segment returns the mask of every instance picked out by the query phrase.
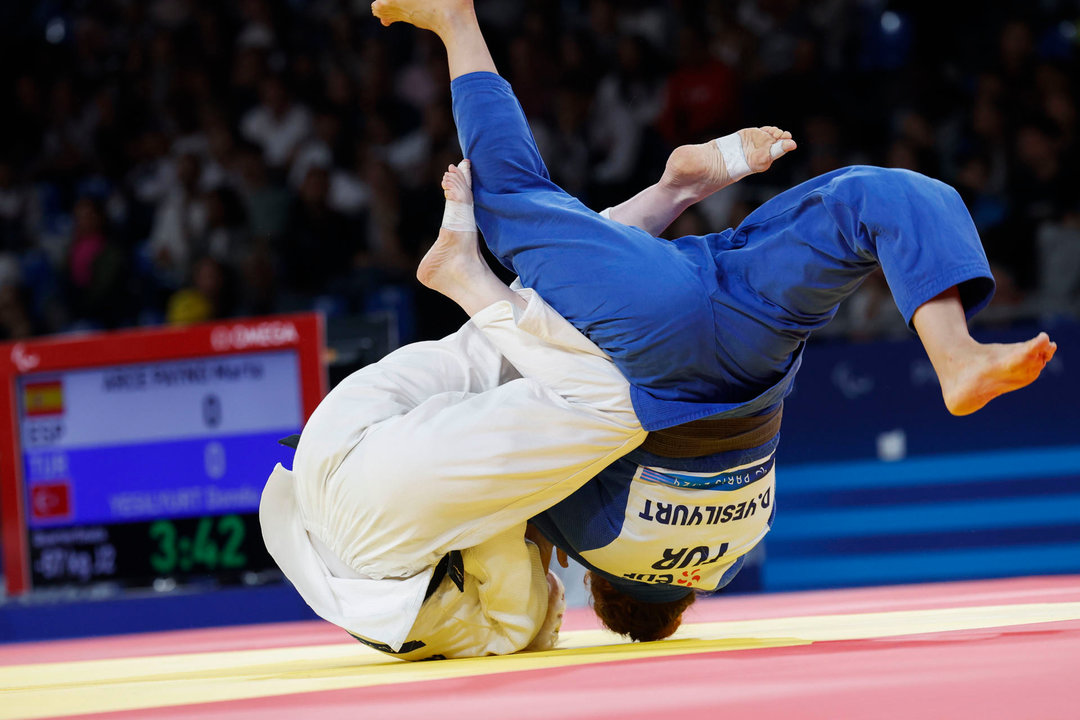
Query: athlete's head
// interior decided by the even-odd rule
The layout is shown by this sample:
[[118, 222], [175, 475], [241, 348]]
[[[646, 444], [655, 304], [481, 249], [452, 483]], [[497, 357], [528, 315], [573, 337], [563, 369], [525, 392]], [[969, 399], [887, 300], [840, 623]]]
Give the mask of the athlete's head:
[[680, 627], [683, 611], [695, 601], [695, 595], [692, 591], [682, 599], [658, 603], [642, 602], [619, 590], [600, 574], [589, 571], [587, 575], [591, 596], [591, 602], [595, 612], [606, 628], [637, 641], [649, 641], [662, 639], [674, 633]]

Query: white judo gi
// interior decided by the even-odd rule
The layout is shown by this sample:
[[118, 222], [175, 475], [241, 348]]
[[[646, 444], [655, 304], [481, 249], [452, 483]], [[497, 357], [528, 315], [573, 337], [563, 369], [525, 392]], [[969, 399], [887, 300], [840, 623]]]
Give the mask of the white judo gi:
[[[548, 585], [536, 546], [524, 540], [525, 521], [573, 493], [608, 464], [638, 446], [646, 436], [634, 412], [628, 383], [608, 357], [529, 289], [518, 291], [529, 303], [524, 311], [503, 300], [483, 310], [458, 332], [442, 340], [409, 345], [348, 377], [325, 398], [303, 429], [291, 472], [278, 464], [265, 487], [259, 512], [264, 540], [272, 556], [314, 612], [369, 644], [406, 659], [512, 653], [531, 644], [543, 624], [548, 607]], [[452, 550], [461, 550], [463, 590], [448, 575], [425, 601], [436, 564]]]

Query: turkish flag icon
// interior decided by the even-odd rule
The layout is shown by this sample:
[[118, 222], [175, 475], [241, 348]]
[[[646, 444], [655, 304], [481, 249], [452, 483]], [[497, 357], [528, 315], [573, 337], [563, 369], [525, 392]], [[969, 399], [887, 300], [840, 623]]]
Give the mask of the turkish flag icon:
[[50, 520], [65, 519], [71, 517], [71, 490], [67, 481], [36, 484], [30, 488], [30, 503], [31, 519], [36, 520]]

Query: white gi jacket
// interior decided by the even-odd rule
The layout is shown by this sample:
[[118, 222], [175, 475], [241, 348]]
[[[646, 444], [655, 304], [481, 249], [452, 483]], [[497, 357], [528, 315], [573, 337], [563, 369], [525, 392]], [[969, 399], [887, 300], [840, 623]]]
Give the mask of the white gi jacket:
[[[369, 643], [407, 659], [512, 653], [531, 643], [547, 612], [548, 587], [536, 547], [523, 541], [524, 524], [530, 517], [564, 499], [611, 462], [638, 446], [646, 438], [632, 407], [628, 384], [607, 356], [530, 290], [518, 291], [529, 302], [524, 312], [504, 301], [484, 309], [455, 334], [439, 341], [412, 344], [349, 376], [324, 399], [303, 430], [291, 473], [278, 464], [265, 487], [260, 512], [264, 541], [275, 561], [316, 613]], [[462, 550], [464, 591], [446, 578], [425, 603], [425, 594], [436, 564], [450, 550]]]

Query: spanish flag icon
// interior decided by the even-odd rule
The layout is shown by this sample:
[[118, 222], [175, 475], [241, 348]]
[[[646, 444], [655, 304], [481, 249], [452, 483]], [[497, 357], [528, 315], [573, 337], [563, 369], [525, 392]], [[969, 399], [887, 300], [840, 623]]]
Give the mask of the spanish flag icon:
[[64, 409], [62, 381], [58, 380], [52, 381], [28, 383], [24, 386], [24, 405], [26, 417], [36, 417], [62, 414]]

